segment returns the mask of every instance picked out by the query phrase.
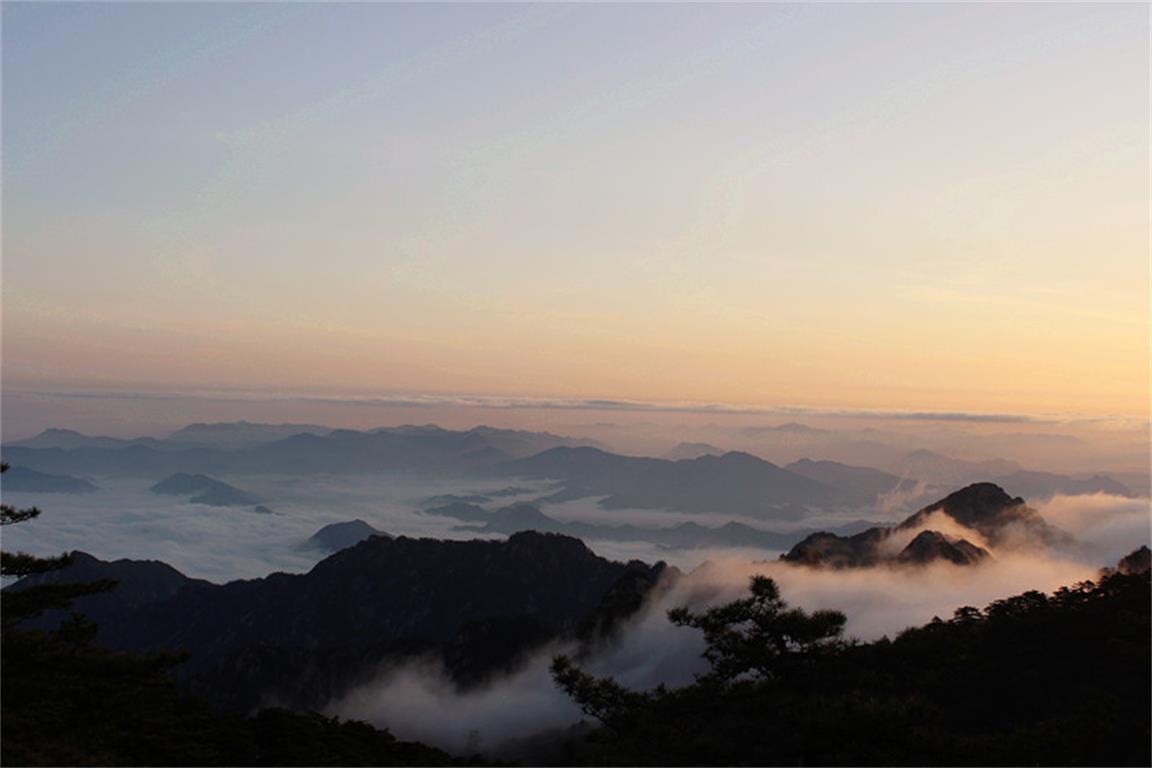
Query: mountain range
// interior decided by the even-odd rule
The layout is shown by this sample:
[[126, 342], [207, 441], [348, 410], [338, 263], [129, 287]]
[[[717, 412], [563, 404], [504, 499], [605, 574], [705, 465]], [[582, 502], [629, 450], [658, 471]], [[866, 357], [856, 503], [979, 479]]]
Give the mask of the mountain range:
[[[766, 531], [733, 521], [717, 526], [705, 526], [691, 521], [667, 527], [644, 527], [630, 524], [606, 525], [577, 521], [563, 522], [546, 515], [534, 504], [520, 503], [489, 511], [474, 503], [455, 502], [425, 510], [424, 514], [454, 518], [471, 524], [458, 529], [486, 533], [511, 534], [527, 530], [558, 533], [586, 540], [613, 541], [641, 541], [672, 549], [719, 547], [749, 547], [780, 550], [790, 547], [799, 539], [815, 531], [811, 529], [785, 532]], [[847, 535], [875, 526], [873, 522], [858, 520], [834, 528], [837, 533]]]
[[431, 425], [387, 427], [361, 431], [302, 424], [231, 423], [190, 425], [164, 438], [128, 439], [86, 436], [70, 430], [47, 430], [36, 437], [4, 444], [4, 458], [16, 468], [66, 478], [70, 475], [139, 477], [157, 480], [171, 475], [352, 474], [400, 473], [444, 477], [532, 479], [554, 481], [558, 489], [538, 501], [548, 504], [595, 496], [605, 509], [661, 509], [707, 515], [791, 522], [802, 518], [812, 509], [871, 507], [889, 493], [909, 504], [929, 493], [986, 478], [1017, 494], [1040, 500], [1056, 493], [1101, 493], [1131, 495], [1126, 486], [1107, 476], [1076, 477], [1024, 470], [1014, 463], [1001, 460], [969, 461], [922, 450], [909, 453], [895, 472], [805, 458], [782, 467], [746, 452], [717, 453], [707, 443], [678, 447], [687, 458], [676, 459], [629, 456], [607, 451], [593, 441], [552, 434], [481, 426], [460, 432]]
[[720, 456], [706, 455], [694, 459], [670, 460], [619, 455], [592, 448], [559, 447], [527, 458], [502, 464], [496, 471], [508, 476], [556, 480], [562, 483], [562, 490], [546, 499], [553, 502], [601, 495], [600, 505], [606, 509], [651, 508], [721, 516], [748, 516], [762, 519], [795, 520], [805, 516], [808, 506], [863, 505], [875, 500], [853, 491], [834, 487], [787, 470], [747, 453], [729, 452]]
[[334, 428], [320, 434], [315, 428], [284, 437], [285, 432], [300, 425], [258, 425], [242, 422], [216, 425], [193, 425], [164, 439], [148, 438], [126, 439], [86, 436], [66, 430], [48, 430], [33, 438], [4, 444], [4, 455], [7, 462], [44, 472], [158, 478], [175, 473], [202, 474], [346, 474], [396, 471], [474, 474], [478, 469], [560, 446], [594, 445], [594, 441], [562, 437], [548, 433], [480, 427], [465, 431], [446, 430], [434, 425], [387, 427], [363, 431]]

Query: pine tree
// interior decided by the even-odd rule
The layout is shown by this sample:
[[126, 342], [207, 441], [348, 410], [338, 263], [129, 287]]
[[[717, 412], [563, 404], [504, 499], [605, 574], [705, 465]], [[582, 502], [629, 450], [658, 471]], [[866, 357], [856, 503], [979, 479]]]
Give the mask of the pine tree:
[[[78, 597], [107, 591], [115, 586], [115, 581], [104, 580], [79, 584], [39, 584], [18, 590], [6, 590], [0, 603], [0, 622], [6, 632], [17, 624], [46, 610], [66, 608]], [[0, 551], [0, 576], [19, 578], [59, 570], [67, 566], [71, 560], [69, 553], [54, 557], [39, 557], [21, 552]], [[42, 514], [38, 507], [20, 509], [8, 504], [0, 504], [0, 527], [34, 520]], [[6, 463], [0, 463], [0, 474], [6, 472], [10, 466]]]

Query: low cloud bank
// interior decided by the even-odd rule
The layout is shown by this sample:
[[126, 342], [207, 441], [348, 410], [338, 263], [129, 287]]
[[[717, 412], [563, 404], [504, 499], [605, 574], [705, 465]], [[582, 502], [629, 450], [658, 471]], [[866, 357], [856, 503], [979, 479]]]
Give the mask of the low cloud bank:
[[1066, 551], [1066, 555], [1090, 562], [1115, 563], [1118, 559], [1152, 539], [1152, 502], [1147, 498], [1128, 498], [1103, 494], [1072, 496], [1057, 495], [1037, 508], [1046, 520], [1071, 534], [1076, 540]]

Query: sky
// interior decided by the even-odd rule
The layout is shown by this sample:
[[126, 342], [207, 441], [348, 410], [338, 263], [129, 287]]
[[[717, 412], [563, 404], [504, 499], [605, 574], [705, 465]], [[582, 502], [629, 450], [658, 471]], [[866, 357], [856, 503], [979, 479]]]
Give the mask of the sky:
[[3, 382], [6, 395], [50, 392], [436, 394], [809, 407], [1117, 416], [1146, 420], [1149, 414], [1149, 6], [1140, 4], [606, 5], [166, 4], [5, 4], [3, 8]]

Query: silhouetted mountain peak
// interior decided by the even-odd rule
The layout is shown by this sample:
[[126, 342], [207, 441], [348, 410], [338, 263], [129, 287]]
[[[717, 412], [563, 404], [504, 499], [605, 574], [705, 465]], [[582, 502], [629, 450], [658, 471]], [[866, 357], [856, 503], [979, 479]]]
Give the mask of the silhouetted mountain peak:
[[969, 485], [922, 509], [897, 526], [898, 531], [926, 526], [931, 515], [942, 513], [961, 525], [979, 532], [993, 544], [998, 544], [1012, 535], [1024, 543], [1047, 544], [1066, 538], [1066, 534], [1051, 526], [1020, 497], [1013, 497], [996, 484], [987, 481]]
[[47, 428], [38, 434], [36, 438], [52, 438], [65, 437], [86, 438], [91, 437], [87, 435], [75, 430], [64, 428]]
[[943, 499], [925, 508], [922, 512], [944, 511], [956, 521], [969, 526], [978, 521], [996, 520], [1006, 510], [1025, 505], [1024, 498], [1012, 497], [1000, 487], [990, 482], [974, 483], [952, 493]]
[[353, 546], [366, 539], [375, 536], [391, 538], [389, 534], [377, 529], [360, 519], [350, 521], [328, 524], [321, 528], [306, 541], [306, 546], [329, 551], [338, 551]]
[[[1010, 539], [1019, 544], [1049, 544], [1067, 535], [1050, 525], [1021, 499], [1012, 497], [997, 485], [990, 483], [975, 483], [959, 490], [917, 512], [895, 527], [875, 527], [850, 537], [844, 537], [825, 532], [810, 535], [794, 547], [781, 558], [799, 564], [834, 567], [865, 567], [892, 560], [899, 563], [924, 563], [942, 559], [961, 565], [976, 563], [990, 555], [987, 551], [962, 538], [953, 539], [931, 528], [933, 516], [942, 513], [959, 525], [977, 532], [994, 545]], [[895, 558], [880, 545], [898, 532], [912, 531], [924, 528]]]
[[557, 557], [598, 558], [581, 539], [562, 534], [528, 530], [512, 534], [505, 543], [509, 550], [529, 555], [549, 555]]
[[662, 455], [662, 458], [669, 460], [681, 460], [698, 458], [705, 455], [722, 455], [725, 451], [712, 444], [703, 442], [681, 442]]
[[766, 465], [774, 467], [777, 466], [759, 457], [747, 452], [734, 450], [726, 452], [718, 456], [710, 455], [702, 456], [694, 460], [698, 462], [715, 462], [735, 467], [760, 467]]
[[1124, 574], [1145, 574], [1152, 570], [1152, 552], [1147, 545], [1143, 545], [1123, 558], [1118, 562], [1116, 570]]
[[903, 564], [924, 564], [944, 560], [960, 565], [972, 564], [989, 557], [988, 552], [962, 538], [953, 538], [936, 531], [926, 530], [918, 534], [898, 555], [897, 561]]

